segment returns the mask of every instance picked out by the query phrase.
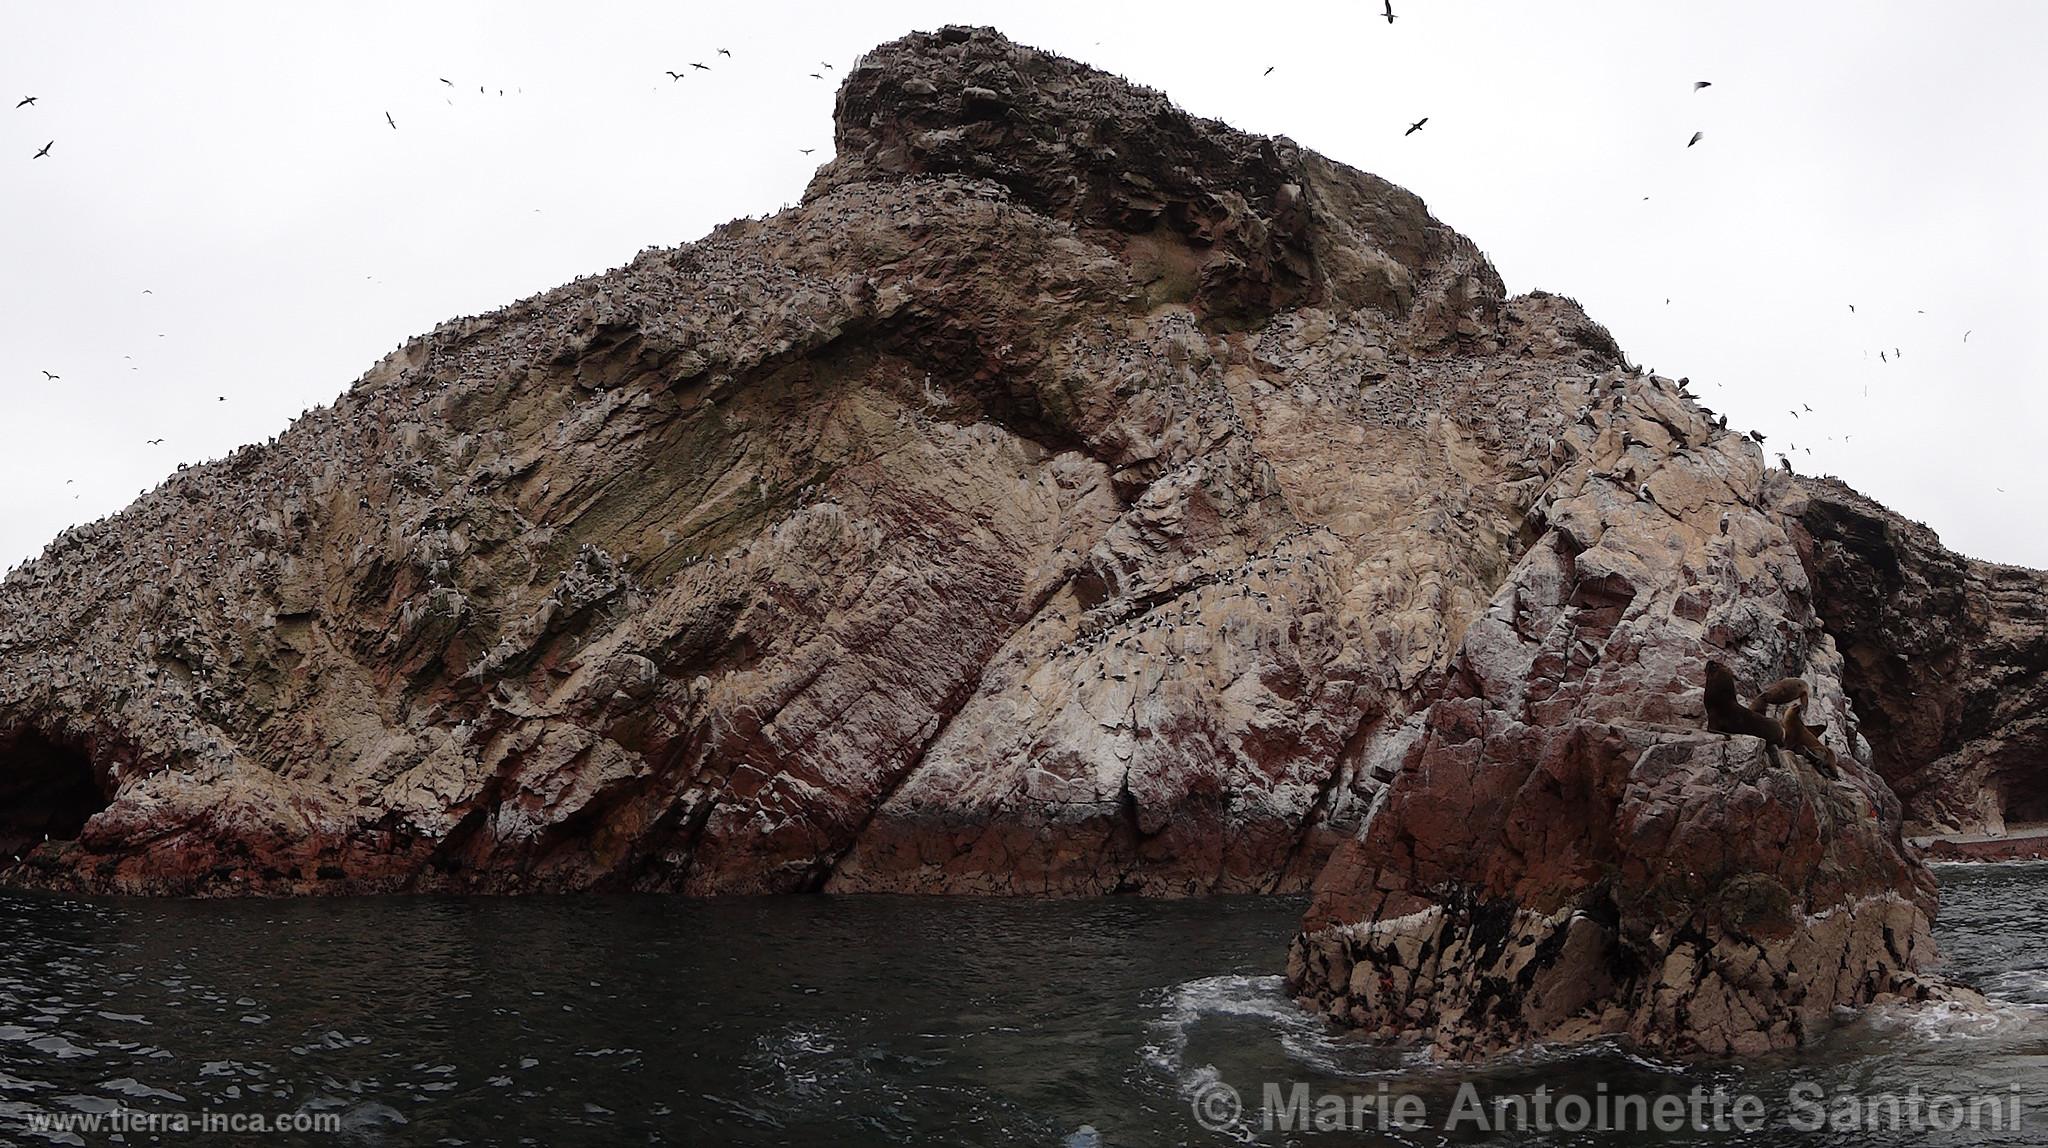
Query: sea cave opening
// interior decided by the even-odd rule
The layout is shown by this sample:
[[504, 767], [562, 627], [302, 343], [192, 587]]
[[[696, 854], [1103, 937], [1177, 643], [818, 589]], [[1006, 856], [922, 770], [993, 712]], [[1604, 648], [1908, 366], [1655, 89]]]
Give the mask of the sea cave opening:
[[31, 728], [0, 733], [0, 870], [10, 866], [46, 839], [57, 841], [75, 839], [87, 821], [111, 803], [103, 790], [89, 753], [77, 745], [51, 737], [40, 730]]
[[1996, 790], [2000, 804], [2002, 817], [2008, 832], [2048, 827], [2048, 770], [2036, 765], [2030, 769], [2009, 769], [1999, 776]]

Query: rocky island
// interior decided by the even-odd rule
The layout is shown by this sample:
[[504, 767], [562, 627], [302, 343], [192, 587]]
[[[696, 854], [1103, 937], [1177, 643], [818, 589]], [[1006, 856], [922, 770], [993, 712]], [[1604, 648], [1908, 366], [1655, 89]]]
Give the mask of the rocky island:
[[[1673, 1052], [1747, 1053], [1801, 1043], [1836, 1006], [1965, 994], [1933, 974], [1934, 882], [1904, 833], [2047, 818], [2048, 575], [1972, 562], [1842, 485], [1785, 474], [1676, 380], [1641, 371], [1573, 300], [1541, 291], [1510, 297], [1483, 253], [1406, 191], [1293, 144], [1189, 116], [1158, 93], [981, 29], [954, 27], [885, 44], [858, 61], [838, 92], [834, 152], [796, 206], [413, 339], [273, 440], [179, 473], [114, 517], [70, 530], [0, 584], [0, 884], [49, 890], [210, 895], [428, 891], [894, 892], [1029, 894], [1315, 892], [1287, 971], [1297, 997], [1337, 1020], [1469, 1058], [1530, 1042], [1619, 1034]], [[1702, 728], [1706, 662], [1727, 662], [1744, 691], [1796, 676], [1836, 768]]]

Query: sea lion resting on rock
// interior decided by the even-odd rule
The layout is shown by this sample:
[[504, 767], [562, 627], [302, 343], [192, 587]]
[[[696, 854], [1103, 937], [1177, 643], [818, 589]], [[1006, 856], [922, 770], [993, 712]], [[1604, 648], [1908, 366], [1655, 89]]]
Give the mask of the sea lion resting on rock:
[[1820, 770], [1831, 779], [1838, 777], [1836, 753], [1819, 738], [1826, 730], [1826, 726], [1809, 726], [1804, 724], [1802, 712], [1805, 704], [1805, 698], [1792, 703], [1783, 717], [1782, 732], [1785, 743], [1814, 761]]
[[1759, 737], [1773, 748], [1785, 745], [1785, 730], [1780, 723], [1751, 708], [1743, 706], [1738, 697], [1732, 672], [1722, 662], [1709, 660], [1706, 667], [1705, 704], [1708, 731], [1726, 734], [1742, 734]]
[[1770, 706], [1792, 702], [1805, 703], [1810, 701], [1810, 687], [1803, 679], [1796, 677], [1786, 677], [1778, 680], [1765, 687], [1752, 702], [1750, 708], [1757, 713], [1768, 714]]

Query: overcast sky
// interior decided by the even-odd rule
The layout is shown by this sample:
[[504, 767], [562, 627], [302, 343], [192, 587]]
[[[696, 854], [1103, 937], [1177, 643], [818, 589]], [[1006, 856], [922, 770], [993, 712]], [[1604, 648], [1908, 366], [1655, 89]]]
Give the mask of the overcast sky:
[[1544, 288], [1577, 297], [1639, 363], [1691, 379], [1706, 403], [1788, 447], [1802, 472], [1836, 474], [1979, 557], [2046, 568], [2043, 392], [2048, 148], [2037, 69], [2048, 48], [2048, 3], [1497, 3], [1397, 0], [1391, 28], [1366, 4], [718, 3], [0, 3], [0, 567], [36, 552], [60, 528], [112, 512], [176, 468], [273, 435], [303, 408], [332, 400], [381, 354], [448, 317], [477, 313], [792, 202], [829, 150], [836, 79], [865, 48], [915, 29], [978, 22], [1163, 90], [1189, 111], [1296, 141], [1410, 188], [1490, 254], [1513, 291]]

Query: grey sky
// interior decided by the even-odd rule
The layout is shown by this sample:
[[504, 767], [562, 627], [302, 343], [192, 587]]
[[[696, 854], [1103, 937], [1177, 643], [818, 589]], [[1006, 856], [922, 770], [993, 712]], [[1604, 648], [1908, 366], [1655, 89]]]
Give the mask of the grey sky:
[[702, 234], [719, 221], [792, 203], [830, 148], [835, 82], [861, 50], [914, 29], [978, 22], [1164, 90], [1190, 111], [1295, 140], [1408, 187], [1491, 254], [1513, 291], [1542, 287], [1578, 297], [1639, 362], [1691, 379], [1704, 401], [1794, 452], [1800, 471], [1837, 474], [1975, 556], [2048, 568], [2039, 437], [2048, 424], [2041, 345], [2048, 155], [2035, 69], [2048, 41], [2048, 6], [2032, 3], [1462, 3], [1397, 0], [1391, 29], [1370, 5], [852, 4], [46, 4], [0, 0], [0, 566], [34, 553], [62, 527], [111, 512], [173, 470], [277, 433], [301, 408], [329, 401], [402, 338]]

